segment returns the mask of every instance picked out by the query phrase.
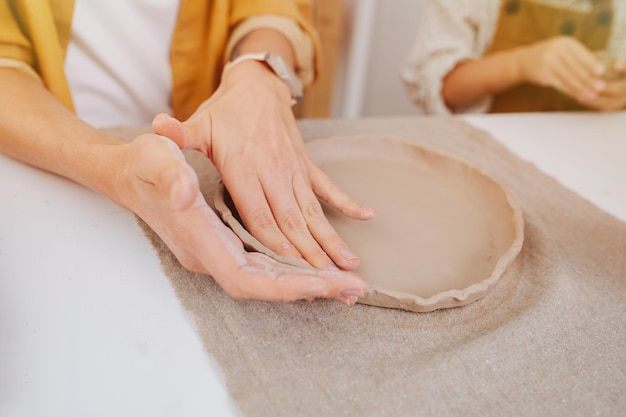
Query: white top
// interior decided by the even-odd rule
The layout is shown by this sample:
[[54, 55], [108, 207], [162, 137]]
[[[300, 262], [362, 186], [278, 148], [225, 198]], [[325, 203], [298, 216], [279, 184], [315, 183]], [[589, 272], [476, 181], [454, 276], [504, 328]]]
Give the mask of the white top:
[[[72, 32], [65, 63], [65, 69], [77, 114], [81, 119], [98, 128], [128, 125], [143, 125], [150, 124], [154, 116], [161, 112], [172, 114], [171, 103], [172, 77], [170, 62], [170, 49], [179, 7], [179, 0], [76, 0], [72, 22]], [[249, 33], [259, 28], [271, 28], [282, 33], [292, 44], [297, 65], [296, 73], [305, 85], [310, 84], [314, 77], [314, 50], [312, 41], [291, 18], [275, 15], [256, 15], [245, 20], [233, 30], [226, 48], [226, 56]]]
[[[445, 104], [441, 94], [443, 78], [462, 61], [477, 60], [483, 56], [491, 44], [496, 30], [500, 11], [501, 0], [432, 0], [425, 9], [421, 17], [415, 42], [401, 71], [401, 76], [411, 99], [424, 112], [432, 114], [450, 114], [451, 110]], [[617, 58], [626, 59], [626, 0], [613, 0], [614, 13], [612, 31], [607, 48], [608, 53]], [[592, 0], [534, 0], [535, 2], [582, 11], [590, 10]], [[455, 109], [455, 113], [483, 113], [489, 110], [492, 101], [490, 97], [467, 107]]]
[[76, 0], [72, 25], [72, 32], [65, 63], [66, 74], [78, 116], [96, 127], [149, 124], [154, 116], [161, 112], [171, 113], [170, 94], [172, 87], [172, 77], [169, 57], [171, 40], [176, 22], [179, 4], [178, 0], [144, 0], [122, 1], [100, 0]]

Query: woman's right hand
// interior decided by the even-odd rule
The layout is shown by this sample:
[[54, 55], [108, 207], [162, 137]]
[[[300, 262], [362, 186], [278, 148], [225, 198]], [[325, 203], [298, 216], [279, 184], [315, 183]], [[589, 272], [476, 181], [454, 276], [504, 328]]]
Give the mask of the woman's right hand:
[[136, 213], [155, 231], [172, 251], [184, 267], [193, 271], [211, 275], [227, 294], [236, 299], [256, 299], [270, 301], [290, 301], [302, 299], [330, 298], [351, 306], [367, 291], [367, 283], [356, 274], [335, 268], [323, 270], [300, 268], [282, 264], [260, 253], [250, 253], [245, 250], [241, 241], [217, 216], [207, 204], [200, 191], [197, 175], [186, 162], [180, 149], [174, 142], [165, 137], [153, 134], [140, 136], [129, 143], [116, 147], [118, 154], [114, 159], [119, 165], [111, 172], [116, 172], [116, 200]]

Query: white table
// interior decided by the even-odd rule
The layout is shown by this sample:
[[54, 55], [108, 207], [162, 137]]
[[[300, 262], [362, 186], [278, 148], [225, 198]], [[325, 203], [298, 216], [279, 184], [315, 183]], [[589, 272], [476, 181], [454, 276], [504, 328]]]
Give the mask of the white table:
[[[133, 216], [99, 195], [66, 180], [24, 165], [0, 155], [0, 379], [0, 416], [22, 417], [29, 416], [65, 417], [100, 416], [234, 416], [238, 414], [227, 394], [218, 369], [203, 349], [190, 320], [178, 302], [168, 280], [161, 271], [155, 252], [137, 225]], [[616, 217], [626, 221], [626, 112], [608, 114], [529, 114], [464, 117], [468, 122], [489, 132], [516, 153]]]

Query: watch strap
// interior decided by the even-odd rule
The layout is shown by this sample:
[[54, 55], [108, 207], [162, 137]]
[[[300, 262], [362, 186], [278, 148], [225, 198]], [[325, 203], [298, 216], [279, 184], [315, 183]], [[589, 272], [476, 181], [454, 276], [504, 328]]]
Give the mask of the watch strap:
[[[278, 55], [274, 55], [268, 52], [262, 52], [258, 53], [251, 53], [241, 55], [226, 64], [224, 68], [223, 74], [226, 73], [236, 65], [247, 60], [254, 60], [266, 63], [271, 70], [288, 86], [292, 96], [292, 105], [296, 104], [302, 98], [303, 92], [303, 88], [301, 82], [289, 67], [285, 64], [283, 59]], [[284, 65], [284, 70], [279, 70], [273, 61], [273, 59], [280, 59]]]

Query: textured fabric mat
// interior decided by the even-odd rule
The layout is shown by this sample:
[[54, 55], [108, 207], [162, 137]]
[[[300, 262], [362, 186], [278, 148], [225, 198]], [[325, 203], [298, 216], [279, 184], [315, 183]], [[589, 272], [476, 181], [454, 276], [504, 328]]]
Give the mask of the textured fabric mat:
[[[456, 119], [423, 117], [356, 120], [300, 120], [301, 130], [305, 139], [350, 134], [391, 134], [406, 137], [457, 156], [482, 169], [506, 187], [523, 207], [525, 222], [525, 243], [521, 254], [492, 291], [479, 301], [464, 307], [423, 314], [359, 305], [349, 308], [334, 302], [322, 301], [281, 304], [252, 301], [234, 301], [224, 294], [210, 277], [185, 271], [155, 234], [144, 227], [181, 302], [194, 321], [207, 351], [219, 364], [232, 399], [245, 416], [620, 416], [626, 408], [626, 224], [607, 214], [510, 153], [488, 135]], [[198, 154], [185, 154], [200, 174], [204, 194], [209, 202], [218, 179], [210, 165]]]

